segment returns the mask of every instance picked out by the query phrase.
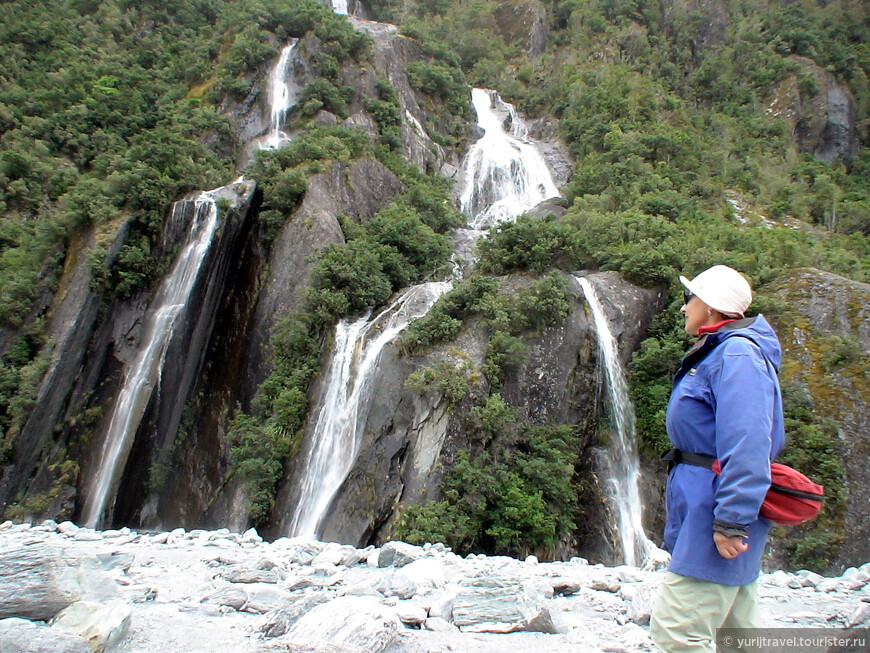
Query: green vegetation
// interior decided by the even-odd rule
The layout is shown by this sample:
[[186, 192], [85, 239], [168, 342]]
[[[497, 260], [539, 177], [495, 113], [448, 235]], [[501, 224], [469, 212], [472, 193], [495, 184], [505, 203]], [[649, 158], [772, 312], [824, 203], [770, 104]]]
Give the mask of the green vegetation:
[[[554, 116], [575, 158], [574, 173], [565, 190], [570, 208], [562, 218], [526, 219], [491, 229], [490, 239], [480, 244], [480, 272], [496, 275], [584, 269], [617, 270], [636, 284], [668, 286], [673, 299], [666, 311], [655, 319], [630, 368], [640, 447], [651, 454], [667, 447], [664, 416], [673, 374], [688, 344], [678, 314], [681, 292], [676, 275], [692, 275], [718, 262], [744, 270], [758, 292], [755, 309], [776, 311], [777, 303], [766, 293], [768, 284], [790, 269], [806, 266], [829, 270], [858, 281], [870, 281], [870, 153], [863, 147], [851, 161], [826, 163], [796, 152], [791, 126], [766, 109], [795, 87], [805, 105], [819, 94], [819, 79], [800, 57], [809, 58], [849, 87], [856, 99], [859, 133], [865, 137], [870, 118], [870, 34], [865, 7], [846, 0], [821, 6], [806, 1], [768, 4], [726, 3], [727, 28], [716, 34], [714, 17], [673, 8], [666, 17], [657, 3], [578, 0], [546, 4], [550, 31], [546, 50], [536, 58], [525, 53], [527, 31], [493, 2], [470, 3], [374, 0], [367, 5], [376, 16], [400, 24], [403, 32], [422, 39], [428, 52], [448, 52], [459, 62], [468, 83], [496, 89], [528, 115]], [[403, 342], [409, 352], [454, 337], [468, 313], [480, 313], [480, 297], [469, 297], [472, 287], [458, 288], [406, 333]], [[789, 456], [830, 460], [819, 450], [820, 442], [832, 442], [831, 426], [789, 420]], [[832, 337], [824, 342], [819, 372], [849, 369], [862, 355], [852, 340]], [[490, 339], [488, 378], [499, 382], [498, 362], [521, 356], [521, 343], [502, 331]], [[791, 551], [794, 564], [823, 564], [812, 556], [833, 539], [820, 536], [824, 523]], [[842, 487], [842, 472], [829, 470], [821, 475], [834, 487]]]
[[492, 394], [484, 405], [474, 408], [466, 426], [468, 435], [477, 452], [460, 451], [450, 471], [444, 478], [441, 489], [444, 500], [408, 507], [398, 520], [396, 536], [415, 544], [436, 541], [444, 542], [461, 554], [478, 551], [520, 556], [534, 552], [551, 556], [560, 543], [575, 527], [572, 517], [576, 504], [576, 493], [572, 485], [575, 463], [579, 454], [571, 425], [536, 426], [519, 420], [516, 409], [506, 405], [499, 394]]
[[448, 360], [439, 360], [431, 365], [417, 369], [408, 378], [405, 385], [412, 390], [421, 393], [433, 391], [442, 395], [449, 405], [456, 405], [465, 397], [469, 388], [469, 377], [471, 370], [471, 365], [466, 360], [458, 364]]

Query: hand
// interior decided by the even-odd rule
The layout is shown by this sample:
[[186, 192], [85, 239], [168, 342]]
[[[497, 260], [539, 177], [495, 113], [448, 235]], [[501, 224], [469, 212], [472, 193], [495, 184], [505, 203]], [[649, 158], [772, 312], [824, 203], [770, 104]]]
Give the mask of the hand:
[[714, 542], [720, 555], [727, 559], [733, 559], [748, 549], [748, 545], [741, 536], [727, 537], [723, 534], [719, 532], [714, 532], [713, 537]]

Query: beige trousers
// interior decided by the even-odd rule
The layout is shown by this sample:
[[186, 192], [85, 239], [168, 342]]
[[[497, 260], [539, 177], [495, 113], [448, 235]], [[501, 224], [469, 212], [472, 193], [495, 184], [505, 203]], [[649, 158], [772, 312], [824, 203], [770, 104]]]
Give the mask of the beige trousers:
[[[651, 637], [656, 646], [666, 653], [699, 652], [716, 653], [716, 628], [760, 628], [756, 599], [757, 581], [744, 586], [731, 586], [692, 578], [667, 572], [658, 594], [651, 618]], [[731, 648], [720, 646], [719, 651], [747, 651], [756, 649]]]

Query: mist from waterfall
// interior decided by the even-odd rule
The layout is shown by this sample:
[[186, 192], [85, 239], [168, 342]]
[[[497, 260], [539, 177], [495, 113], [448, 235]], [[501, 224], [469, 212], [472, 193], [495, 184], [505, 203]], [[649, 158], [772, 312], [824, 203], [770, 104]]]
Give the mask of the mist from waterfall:
[[610, 406], [610, 415], [613, 432], [609, 448], [604, 459], [604, 466], [608, 473], [606, 487], [618, 516], [618, 527], [624, 564], [638, 566], [656, 546], [644, 534], [642, 522], [643, 507], [638, 484], [640, 473], [635, 441], [635, 416], [623, 370], [619, 359], [617, 343], [611, 332], [609, 322], [592, 283], [586, 277], [575, 277], [584, 293], [592, 313], [598, 336], [598, 346], [606, 379], [606, 384]]
[[337, 324], [331, 360], [325, 374], [322, 393], [315, 404], [320, 407], [313, 430], [308, 438], [298, 489], [298, 499], [289, 528], [290, 536], [317, 537], [319, 525], [357, 456], [368, 411], [373, 383], [377, 375], [379, 360], [384, 347], [398, 336], [412, 320], [425, 314], [438, 298], [453, 287], [449, 282], [429, 282], [407, 288], [388, 306], [372, 318], [370, 312], [354, 320], [343, 319]]
[[99, 458], [98, 467], [90, 487], [83, 511], [83, 523], [93, 529], [111, 517], [120, 478], [126, 465], [138, 427], [155, 390], [159, 388], [165, 356], [177, 322], [184, 317], [186, 303], [199, 275], [201, 267], [219, 225], [217, 205], [210, 192], [201, 192], [192, 200], [186, 199], [173, 203], [171, 222], [176, 220], [176, 212], [186, 211], [193, 202], [193, 213], [187, 238], [170, 271], [161, 284], [152, 303], [135, 358], [126, 368], [123, 386], [115, 401]]
[[[543, 157], [528, 139], [528, 131], [524, 122], [509, 103], [504, 103], [495, 91], [476, 88], [472, 90], [472, 102], [477, 115], [477, 123], [484, 133], [471, 147], [467, 155], [464, 172], [464, 188], [460, 201], [460, 209], [469, 216], [469, 226], [474, 229], [481, 229], [500, 222], [513, 220], [546, 199], [560, 196]], [[509, 131], [504, 127], [507, 122], [510, 126]]]

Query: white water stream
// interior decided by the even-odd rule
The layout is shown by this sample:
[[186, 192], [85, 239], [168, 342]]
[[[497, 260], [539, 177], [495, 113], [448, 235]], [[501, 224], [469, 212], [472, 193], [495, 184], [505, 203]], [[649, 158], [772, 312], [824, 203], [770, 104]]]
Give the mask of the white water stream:
[[607, 488], [618, 516], [618, 528], [625, 565], [638, 566], [656, 546], [645, 536], [642, 524], [642, 504], [638, 483], [640, 473], [635, 441], [635, 416], [623, 370], [619, 359], [617, 343], [611, 332], [609, 323], [595, 289], [587, 278], [575, 277], [585, 295], [590, 307], [598, 335], [598, 343], [606, 378], [613, 434], [604, 465], [609, 473]]
[[268, 135], [261, 144], [261, 149], [276, 149], [291, 139], [283, 130], [285, 119], [288, 111], [294, 106], [296, 101], [295, 92], [291, 92], [291, 86], [287, 83], [286, 74], [288, 62], [297, 43], [298, 39], [294, 39], [283, 48], [278, 61], [270, 76], [271, 127]]
[[[154, 391], [159, 385], [165, 357], [177, 320], [183, 315], [187, 300], [197, 280], [202, 263], [209, 249], [218, 226], [218, 208], [210, 192], [202, 192], [193, 200], [194, 212], [187, 238], [170, 271], [161, 284], [155, 296], [135, 358], [127, 367], [123, 386], [115, 402], [108, 429], [104, 439], [97, 470], [88, 495], [83, 512], [84, 525], [94, 528], [99, 525], [111, 514], [121, 474], [126, 465], [136, 432]], [[172, 213], [188, 209], [191, 200], [182, 200], [173, 204]]]
[[372, 318], [367, 314], [355, 320], [341, 320], [337, 326], [331, 361], [325, 375], [322, 394], [317, 401], [320, 411], [308, 441], [303, 467], [305, 471], [299, 482], [299, 497], [289, 529], [289, 535], [315, 537], [321, 520], [356, 459], [368, 410], [372, 383], [376, 375], [381, 354], [385, 346], [396, 338], [412, 320], [425, 314], [438, 298], [452, 287], [449, 282], [431, 282], [414, 286], [406, 290], [391, 304]]
[[[476, 88], [472, 90], [472, 100], [477, 116], [478, 124], [484, 131], [484, 135], [472, 145], [466, 159], [463, 182], [464, 190], [460, 199], [461, 210], [469, 216], [469, 227], [479, 229], [501, 222], [511, 220], [545, 200], [560, 196], [543, 158], [528, 139], [525, 123], [518, 116], [513, 106], [502, 101], [495, 91]], [[505, 123], [509, 119], [510, 131], [505, 130]]]

